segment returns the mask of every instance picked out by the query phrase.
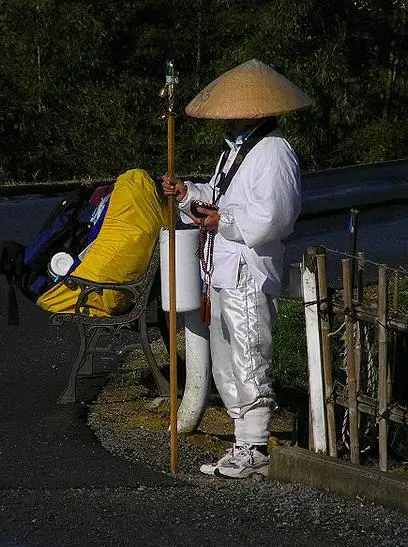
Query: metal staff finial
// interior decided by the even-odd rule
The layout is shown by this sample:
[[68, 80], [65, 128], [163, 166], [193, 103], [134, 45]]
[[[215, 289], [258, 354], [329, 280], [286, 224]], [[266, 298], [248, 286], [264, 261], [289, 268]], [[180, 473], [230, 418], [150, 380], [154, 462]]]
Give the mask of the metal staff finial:
[[167, 164], [168, 162], [167, 173], [170, 178], [174, 178], [175, 172], [175, 164], [174, 166], [175, 158], [175, 86], [178, 82], [178, 78], [176, 74], [173, 60], [166, 60], [166, 82], [160, 93], [160, 97], [166, 99], [166, 113], [164, 117], [167, 121], [167, 139], [168, 143]]
[[175, 86], [178, 82], [178, 77], [176, 76], [174, 64], [174, 60], [166, 60], [166, 82], [160, 93], [160, 97], [161, 97], [167, 100], [167, 115], [175, 115]]

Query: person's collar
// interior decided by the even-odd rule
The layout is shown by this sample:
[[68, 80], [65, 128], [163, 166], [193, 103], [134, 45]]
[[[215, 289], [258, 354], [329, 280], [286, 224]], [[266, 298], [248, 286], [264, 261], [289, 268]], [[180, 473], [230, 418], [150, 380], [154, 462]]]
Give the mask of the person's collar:
[[227, 143], [231, 150], [232, 150], [236, 151], [245, 141], [253, 132], [257, 130], [258, 127], [262, 124], [264, 120], [262, 120], [259, 124], [248, 130], [243, 132], [239, 135], [236, 137], [235, 141], [231, 140], [232, 139], [225, 138], [226, 143]]

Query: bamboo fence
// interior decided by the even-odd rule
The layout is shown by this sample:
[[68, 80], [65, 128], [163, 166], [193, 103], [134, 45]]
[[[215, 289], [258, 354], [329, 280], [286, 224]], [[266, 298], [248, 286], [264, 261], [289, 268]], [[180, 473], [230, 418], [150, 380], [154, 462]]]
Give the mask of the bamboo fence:
[[[363, 448], [360, 444], [363, 432], [363, 424], [369, 423], [375, 428], [378, 439], [378, 463], [380, 470], [387, 471], [389, 462], [388, 446], [389, 422], [408, 424], [408, 409], [392, 399], [394, 382], [389, 344], [393, 336], [408, 332], [408, 314], [400, 309], [400, 276], [394, 273], [391, 286], [390, 269], [378, 263], [378, 276], [375, 290], [376, 298], [366, 302], [364, 298], [364, 275], [366, 260], [362, 251], [357, 256], [341, 258], [342, 274], [342, 287], [335, 290], [327, 286], [327, 264], [325, 248], [309, 248], [305, 257], [302, 270], [308, 281], [303, 280], [303, 285], [308, 284], [309, 302], [305, 296], [305, 310], [317, 308], [316, 328], [319, 334], [319, 348], [308, 348], [310, 392], [319, 393], [314, 384], [318, 384], [322, 387], [324, 414], [324, 434], [317, 439], [311, 435], [311, 448], [324, 445], [324, 452], [335, 458], [338, 454], [340, 427], [335, 413], [340, 408], [345, 409], [347, 421], [348, 446], [351, 463], [359, 464]], [[339, 362], [338, 348], [343, 346], [343, 382], [339, 380], [338, 375], [334, 368], [334, 361]], [[313, 407], [319, 408], [320, 401], [310, 399], [311, 411], [310, 415], [314, 417]], [[310, 426], [316, 431], [321, 431], [322, 424], [317, 425], [312, 419]], [[314, 320], [306, 315], [306, 332], [314, 329], [307, 323]], [[339, 333], [340, 343], [334, 348], [334, 335]], [[310, 291], [310, 277], [315, 282], [316, 292]], [[307, 344], [314, 343], [315, 338], [308, 337]], [[375, 384], [367, 380], [374, 374]], [[317, 360], [317, 365], [310, 363], [313, 359]], [[309, 297], [316, 293], [316, 300]], [[336, 333], [332, 329], [340, 325]], [[368, 328], [372, 334], [369, 340]], [[316, 370], [320, 371], [316, 377]]]

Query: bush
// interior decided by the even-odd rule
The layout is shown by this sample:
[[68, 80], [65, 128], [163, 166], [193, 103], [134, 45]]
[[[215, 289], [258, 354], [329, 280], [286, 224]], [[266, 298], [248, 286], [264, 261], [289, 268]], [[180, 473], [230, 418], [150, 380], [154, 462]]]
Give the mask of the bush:
[[305, 328], [305, 322], [303, 304], [300, 300], [281, 299], [279, 302], [279, 308], [278, 319], [275, 327], [273, 331], [273, 350], [272, 373], [273, 381], [283, 389], [289, 389], [294, 391], [307, 392], [308, 386], [307, 350]]
[[379, 118], [357, 130], [350, 138], [346, 139], [343, 145], [338, 149], [338, 162], [345, 161], [349, 163], [364, 163], [362, 164], [390, 161], [408, 156], [408, 131], [405, 121], [400, 119], [390, 120]]

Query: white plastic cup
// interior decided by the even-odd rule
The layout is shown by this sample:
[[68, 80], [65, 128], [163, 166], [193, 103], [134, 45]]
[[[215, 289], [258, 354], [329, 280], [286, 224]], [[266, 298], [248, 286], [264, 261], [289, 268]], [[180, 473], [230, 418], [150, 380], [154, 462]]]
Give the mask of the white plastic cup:
[[68, 273], [74, 262], [74, 260], [72, 256], [65, 252], [59, 252], [52, 256], [48, 266], [48, 272], [53, 281], [56, 282], [62, 277]]

